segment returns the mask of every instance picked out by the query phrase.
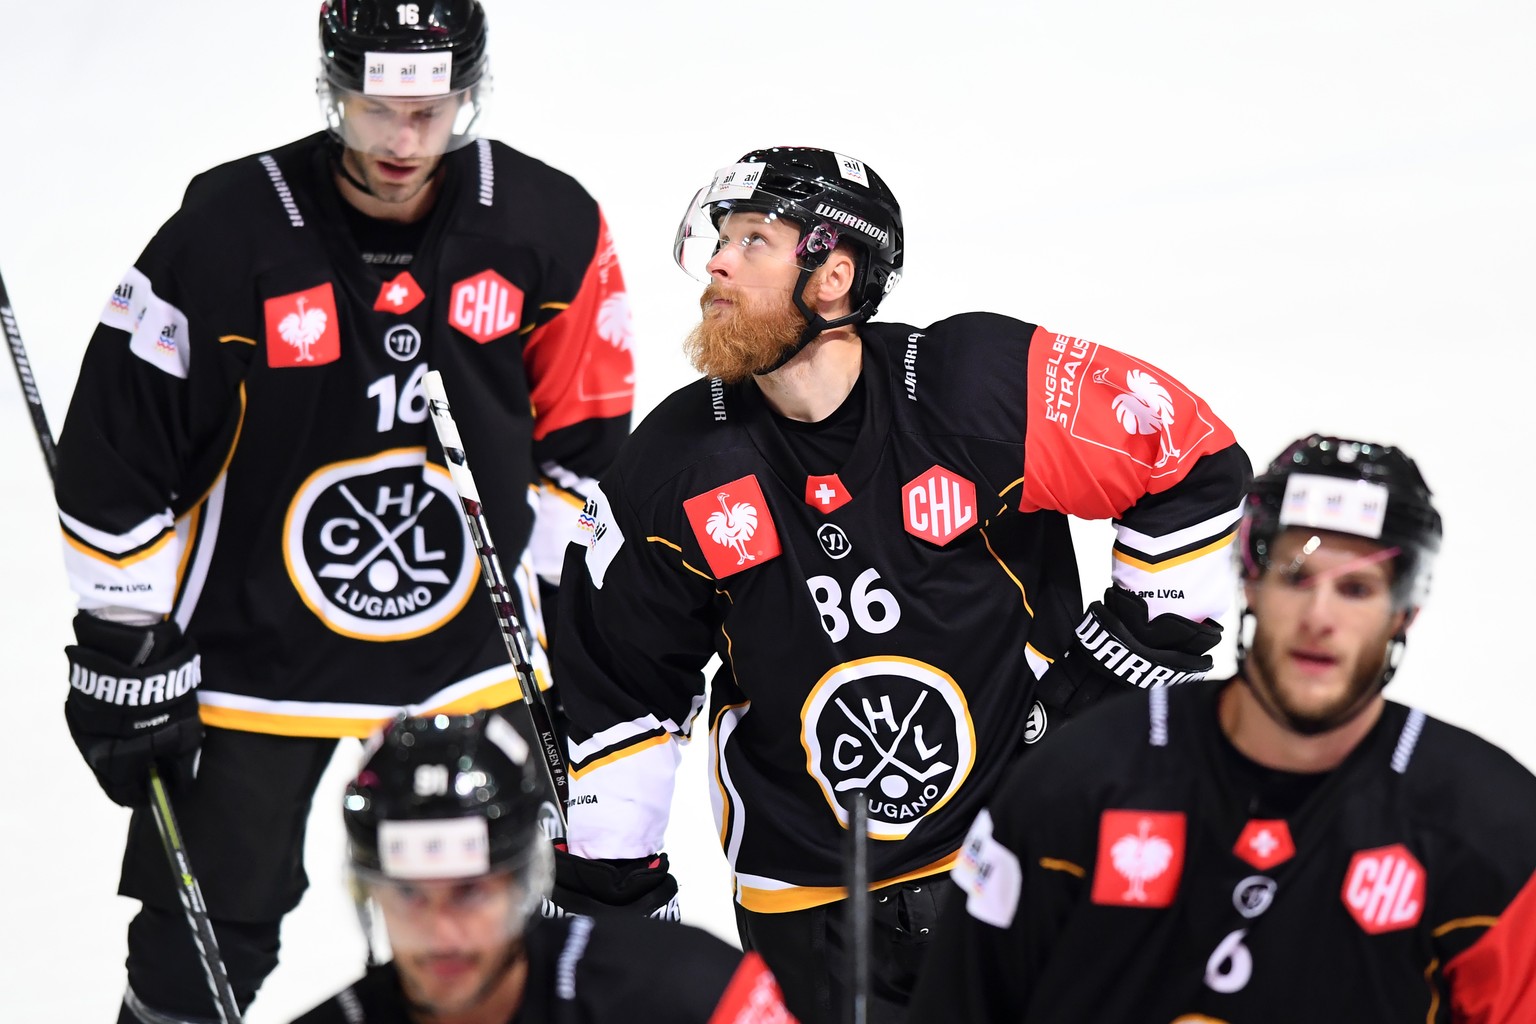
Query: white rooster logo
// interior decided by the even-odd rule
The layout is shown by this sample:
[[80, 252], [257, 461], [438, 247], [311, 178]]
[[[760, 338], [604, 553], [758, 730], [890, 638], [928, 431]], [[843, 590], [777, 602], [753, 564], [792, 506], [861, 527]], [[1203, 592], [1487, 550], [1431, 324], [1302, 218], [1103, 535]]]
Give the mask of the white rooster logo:
[[1141, 370], [1132, 369], [1126, 373], [1126, 387], [1121, 387], [1108, 379], [1109, 370], [1100, 368], [1093, 374], [1095, 383], [1104, 384], [1119, 392], [1113, 401], [1113, 409], [1123, 428], [1131, 435], [1146, 435], [1161, 432], [1159, 457], [1154, 465], [1161, 468], [1169, 459], [1182, 455], [1181, 451], [1174, 446], [1171, 429], [1175, 419], [1173, 404], [1170, 394], [1153, 376]]
[[327, 313], [320, 309], [305, 309], [306, 298], [301, 297], [297, 299], [298, 311], [287, 314], [279, 323], [279, 333], [283, 340], [299, 351], [295, 362], [315, 361], [310, 349], [324, 333], [328, 322]]
[[745, 546], [758, 529], [758, 510], [749, 502], [736, 502], [727, 508], [725, 491], [716, 494], [721, 506], [721, 511], [712, 512], [706, 521], [706, 531], [715, 542], [733, 549], [738, 555], [738, 566], [749, 560], [756, 560], [756, 556], [747, 552]]
[[[633, 350], [632, 337], [632, 315], [627, 293], [620, 291], [611, 294], [605, 298], [598, 312], [596, 326], [597, 334], [615, 348], [627, 352]], [[626, 376], [626, 382], [633, 382], [633, 373]]]
[[1114, 869], [1129, 881], [1130, 886], [1121, 899], [1144, 903], [1148, 900], [1143, 884], [1160, 876], [1167, 870], [1173, 855], [1172, 845], [1161, 836], [1149, 836], [1150, 821], [1144, 818], [1139, 821], [1139, 834], [1127, 834], [1114, 843], [1110, 851]]

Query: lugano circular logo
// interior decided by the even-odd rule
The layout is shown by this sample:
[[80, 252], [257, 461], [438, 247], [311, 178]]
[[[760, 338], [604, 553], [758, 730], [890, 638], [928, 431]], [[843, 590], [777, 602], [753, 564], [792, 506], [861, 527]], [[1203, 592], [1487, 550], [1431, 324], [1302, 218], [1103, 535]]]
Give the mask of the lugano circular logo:
[[904, 658], [870, 658], [843, 664], [822, 677], [803, 704], [801, 738], [807, 757], [807, 767], [840, 823], [848, 825], [847, 805], [853, 792], [862, 787], [867, 795], [870, 836], [880, 839], [900, 839], [909, 834], [919, 821], [948, 801], [970, 773], [975, 757], [975, 732], [964, 695], [951, 676], [932, 666]]
[[305, 604], [334, 632], [365, 641], [399, 641], [431, 632], [452, 618], [465, 604], [476, 582], [477, 564], [455, 491], [445, 468], [426, 463], [424, 447], [386, 451], [370, 457], [335, 463], [318, 470], [303, 483], [290, 504], [284, 526], [284, 557], [289, 576]]

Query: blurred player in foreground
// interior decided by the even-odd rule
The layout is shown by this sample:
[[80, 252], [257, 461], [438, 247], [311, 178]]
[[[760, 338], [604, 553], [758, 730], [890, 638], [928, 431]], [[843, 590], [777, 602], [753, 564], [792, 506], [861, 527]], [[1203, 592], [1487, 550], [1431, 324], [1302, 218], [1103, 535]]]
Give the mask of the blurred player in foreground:
[[380, 920], [394, 960], [371, 966], [364, 978], [302, 1017], [300, 1024], [501, 1024], [553, 1021], [693, 1022], [715, 1024], [791, 1022], [772, 976], [755, 954], [745, 954], [698, 929], [625, 914], [595, 920], [578, 914], [547, 921], [536, 914], [552, 882], [552, 849], [539, 823], [544, 801], [526, 740], [498, 713], [481, 711], [469, 716], [402, 717], [371, 743], [361, 771], [347, 790], [344, 813], [359, 911], [372, 945], [375, 919]]
[[1290, 445], [1257, 480], [1246, 503], [1241, 538], [1246, 611], [1254, 626], [1234, 679], [1203, 682], [1108, 705], [1039, 749], [978, 816], [953, 876], [966, 896], [953, 902], [913, 1001], [913, 1021], [1190, 1021], [1511, 1022], [1536, 1020], [1536, 779], [1507, 753], [1465, 731], [1383, 698], [1426, 594], [1443, 526], [1415, 462], [1393, 447], [1315, 435]]

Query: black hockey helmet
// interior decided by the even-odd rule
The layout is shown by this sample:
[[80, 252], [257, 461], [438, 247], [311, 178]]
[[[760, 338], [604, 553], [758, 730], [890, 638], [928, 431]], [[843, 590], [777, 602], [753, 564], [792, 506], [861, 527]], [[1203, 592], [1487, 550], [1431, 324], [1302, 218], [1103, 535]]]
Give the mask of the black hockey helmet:
[[545, 798], [527, 741], [497, 711], [478, 711], [469, 715], [401, 716], [370, 742], [362, 767], [348, 787], [344, 801], [344, 819], [353, 869], [389, 879], [464, 878], [543, 865], [531, 880], [541, 896], [547, 884], [548, 842], [539, 826]]
[[[680, 267], [702, 281], [710, 279], [705, 266], [717, 247], [719, 222], [732, 210], [750, 210], [791, 221], [800, 229], [801, 245], [797, 253], [803, 274], [793, 297], [809, 325], [801, 346], [825, 329], [868, 320], [899, 281], [904, 255], [904, 234], [899, 204], [884, 180], [866, 163], [843, 154], [813, 147], [778, 147], [749, 151], [734, 164], [717, 171], [710, 185], [700, 190], [686, 212], [675, 241], [674, 256]], [[829, 323], [804, 306], [801, 296], [806, 279], [840, 241], [853, 246], [859, 266], [851, 293], [852, 313]]]
[[[371, 0], [324, 0], [318, 17], [322, 67], [316, 90], [329, 132], [342, 146], [366, 152], [379, 144], [380, 133], [408, 123], [420, 134], [421, 155], [437, 156], [467, 145], [490, 92], [486, 19], [479, 0], [441, 0], [404, 4]], [[368, 192], [367, 186], [349, 175], [349, 181]]]
[[[405, 4], [385, 0], [325, 0], [320, 9], [319, 28], [325, 79], [333, 86], [358, 92], [369, 92], [369, 54], [420, 54], [427, 58], [447, 56], [450, 66], [443, 91], [453, 92], [479, 85], [487, 70], [487, 28], [484, 10], [478, 0], [438, 0]], [[431, 76], [430, 66], [420, 66], [420, 76]], [[414, 89], [402, 95], [423, 95]]]
[[1360, 536], [1396, 550], [1392, 594], [1399, 608], [1418, 608], [1427, 597], [1433, 561], [1440, 548], [1443, 530], [1441, 518], [1432, 501], [1432, 494], [1414, 461], [1397, 447], [1314, 434], [1290, 444], [1253, 483], [1245, 504], [1240, 550], [1245, 578], [1254, 579], [1267, 567], [1274, 538], [1283, 529], [1295, 526]]

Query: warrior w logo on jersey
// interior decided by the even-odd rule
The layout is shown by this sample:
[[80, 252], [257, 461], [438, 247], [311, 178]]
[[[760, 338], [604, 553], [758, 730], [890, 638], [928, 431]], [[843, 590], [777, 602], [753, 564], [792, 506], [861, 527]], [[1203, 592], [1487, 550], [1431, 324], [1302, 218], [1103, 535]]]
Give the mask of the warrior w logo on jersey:
[[306, 605], [334, 632], [362, 640], [397, 641], [436, 630], [462, 608], [475, 583], [477, 563], [449, 476], [444, 468], [426, 463], [423, 448], [387, 450], [369, 458], [340, 462], [323, 468], [306, 479], [290, 505], [284, 526], [284, 556], [291, 580]]
[[808, 767], [841, 825], [848, 825], [847, 805], [854, 790], [866, 790], [870, 834], [877, 839], [898, 839], [908, 835], [922, 818], [945, 803], [968, 777], [976, 755], [974, 729], [963, 693], [950, 675], [924, 663], [902, 658], [870, 658], [843, 664], [825, 675], [813, 688], [802, 709], [802, 738]]

